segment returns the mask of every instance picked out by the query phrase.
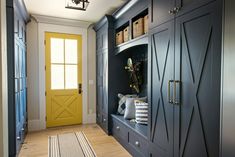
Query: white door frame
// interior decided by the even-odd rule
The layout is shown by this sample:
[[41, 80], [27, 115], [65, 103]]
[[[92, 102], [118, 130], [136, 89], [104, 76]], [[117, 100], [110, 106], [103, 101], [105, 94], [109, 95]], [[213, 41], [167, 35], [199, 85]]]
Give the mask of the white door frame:
[[38, 26], [38, 34], [39, 48], [38, 46], [39, 52], [39, 90], [39, 95], [40, 115], [40, 129], [45, 129], [46, 127], [46, 119], [45, 121], [46, 113], [46, 99], [45, 92], [46, 88], [45, 79], [45, 47], [44, 43], [45, 37], [45, 32], [50, 32], [61, 33], [72, 34], [81, 35], [82, 37], [82, 68], [83, 72], [82, 70], [83, 97], [83, 110], [82, 114], [83, 124], [88, 123], [88, 114], [87, 91], [88, 87], [87, 80], [88, 75], [87, 68], [87, 28], [80, 28], [78, 27], [61, 25], [44, 23], [39, 23]]

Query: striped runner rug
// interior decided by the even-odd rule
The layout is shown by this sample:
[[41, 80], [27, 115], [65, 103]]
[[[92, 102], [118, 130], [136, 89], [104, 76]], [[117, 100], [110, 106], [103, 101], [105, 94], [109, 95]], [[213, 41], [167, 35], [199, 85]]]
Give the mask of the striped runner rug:
[[49, 153], [48, 157], [96, 157], [96, 155], [88, 140], [83, 132], [75, 132], [77, 133], [59, 134], [61, 135], [51, 136], [49, 138], [49, 149], [48, 153]]

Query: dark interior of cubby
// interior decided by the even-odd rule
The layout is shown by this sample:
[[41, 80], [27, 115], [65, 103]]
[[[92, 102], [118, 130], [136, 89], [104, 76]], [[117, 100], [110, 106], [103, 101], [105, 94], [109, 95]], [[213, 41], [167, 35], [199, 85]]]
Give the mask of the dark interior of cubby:
[[118, 28], [116, 29], [116, 33], [117, 33], [124, 30], [125, 28], [129, 26], [129, 21], [127, 22]]
[[123, 59], [123, 67], [122, 72], [123, 70], [126, 71], [121, 74], [124, 74], [127, 79], [126, 78], [126, 82], [123, 82], [123, 85], [127, 85], [126, 90], [127, 91], [122, 91], [124, 95], [125, 94], [137, 94], [128, 86], [129, 84], [129, 74], [127, 70], [125, 70], [125, 65], [126, 67], [128, 58], [132, 58], [133, 63], [140, 62], [142, 62], [141, 66], [143, 79], [143, 82], [140, 88], [140, 91], [139, 96], [147, 96], [147, 79], [148, 59], [147, 53], [148, 51], [148, 46], [146, 45], [139, 45], [141, 46], [136, 46], [128, 49], [117, 55], [122, 61]]
[[144, 18], [147, 14], [148, 16], [148, 9], [146, 9], [134, 17], [132, 18], [132, 22], [134, 22], [140, 18]]

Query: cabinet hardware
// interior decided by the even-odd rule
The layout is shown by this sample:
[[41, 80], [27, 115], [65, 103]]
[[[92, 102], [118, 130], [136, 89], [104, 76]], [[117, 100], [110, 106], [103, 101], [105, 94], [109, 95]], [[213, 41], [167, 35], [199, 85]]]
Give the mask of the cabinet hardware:
[[21, 140], [21, 137], [19, 136], [18, 135], [17, 140]]
[[174, 14], [178, 13], [179, 12], [181, 8], [179, 7], [175, 7], [173, 10]]
[[[173, 99], [173, 103], [176, 105], [180, 104], [180, 95], [179, 97], [180, 93], [180, 87], [181, 81], [177, 80], [175, 80], [174, 83], [174, 90]], [[176, 92], [177, 88], [177, 83], [179, 85], [178, 88], [178, 101], [177, 98], [177, 90]]]
[[21, 131], [25, 131], [24, 127], [23, 129], [22, 127]]
[[136, 141], [135, 144], [138, 148], [140, 146], [140, 142]]
[[169, 10], [168, 13], [172, 15], [174, 14], [174, 10]]
[[178, 7], [174, 7], [173, 9], [168, 11], [168, 13], [172, 15], [177, 14], [180, 10], [182, 8]]
[[104, 117], [103, 122], [106, 122], [106, 119]]
[[173, 102], [171, 94], [171, 83], [175, 82], [173, 81], [175, 80], [169, 80], [168, 83], [168, 102], [172, 104]]
[[115, 128], [118, 130], [120, 130], [120, 127], [118, 126]]

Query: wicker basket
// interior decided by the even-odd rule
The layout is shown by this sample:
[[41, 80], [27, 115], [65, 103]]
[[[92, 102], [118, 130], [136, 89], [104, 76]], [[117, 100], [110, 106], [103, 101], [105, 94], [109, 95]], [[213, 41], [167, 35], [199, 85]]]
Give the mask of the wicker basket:
[[123, 30], [123, 34], [124, 38], [123, 41], [125, 42], [129, 41], [129, 26], [127, 27]]
[[145, 34], [148, 33], [148, 16], [147, 14], [144, 18], [144, 32]]
[[119, 45], [123, 43], [123, 31], [119, 31], [121, 32], [116, 33], [116, 45]]
[[133, 25], [133, 38], [139, 37], [140, 36], [144, 34], [144, 19], [142, 18], [140, 18], [134, 22]]

